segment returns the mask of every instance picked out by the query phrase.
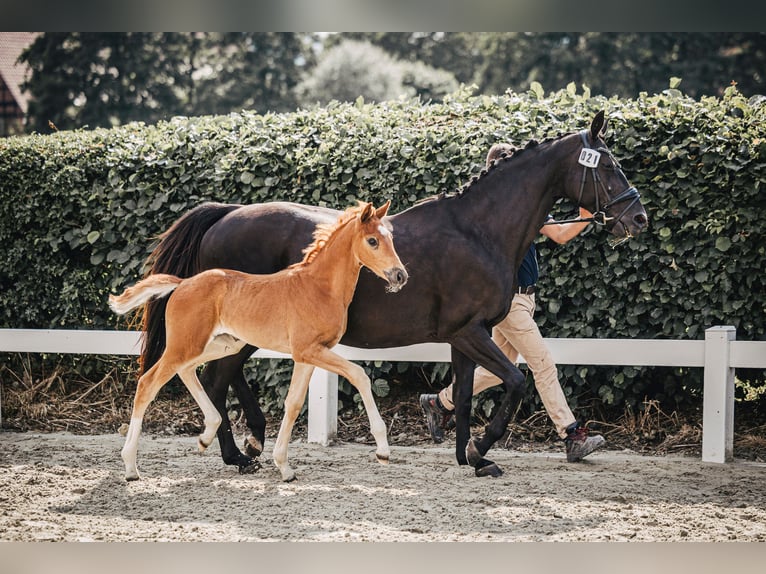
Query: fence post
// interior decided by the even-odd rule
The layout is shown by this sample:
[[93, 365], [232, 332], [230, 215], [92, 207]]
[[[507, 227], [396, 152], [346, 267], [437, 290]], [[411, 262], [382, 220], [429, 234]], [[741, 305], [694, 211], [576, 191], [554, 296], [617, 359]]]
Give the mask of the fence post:
[[736, 340], [736, 329], [732, 326], [716, 326], [705, 330], [705, 354], [703, 400], [703, 418], [702, 461], [707, 462], [723, 463], [731, 460], [733, 456], [734, 374], [734, 368], [730, 367], [730, 342]]
[[308, 424], [307, 441], [313, 443], [319, 443], [326, 446], [337, 436], [338, 394], [338, 375], [315, 367], [309, 384], [308, 413]]

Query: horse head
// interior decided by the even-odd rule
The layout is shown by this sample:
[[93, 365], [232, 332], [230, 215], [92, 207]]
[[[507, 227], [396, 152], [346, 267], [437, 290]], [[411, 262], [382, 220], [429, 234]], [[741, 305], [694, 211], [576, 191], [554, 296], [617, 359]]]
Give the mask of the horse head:
[[619, 164], [604, 142], [604, 137], [607, 121], [603, 110], [597, 113], [591, 123], [590, 128], [579, 132], [575, 174], [577, 181], [574, 185], [576, 202], [594, 214], [594, 220], [597, 224], [602, 225], [613, 235], [612, 244], [616, 245], [640, 233], [648, 224], [648, 218], [645, 210], [640, 201], [640, 196], [636, 188], [629, 183]]
[[390, 205], [390, 200], [377, 209], [370, 203], [361, 204], [357, 221], [359, 228], [355, 246], [356, 254], [361, 264], [367, 267], [377, 275], [387, 281], [387, 292], [397, 292], [405, 285], [408, 279], [408, 274], [404, 267], [395, 250], [393, 242], [392, 227], [389, 221], [382, 221]]

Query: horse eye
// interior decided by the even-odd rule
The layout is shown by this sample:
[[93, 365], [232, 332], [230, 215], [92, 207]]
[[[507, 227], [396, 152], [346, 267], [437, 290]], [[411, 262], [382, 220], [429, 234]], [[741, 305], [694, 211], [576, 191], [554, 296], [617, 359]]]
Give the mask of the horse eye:
[[376, 248], [377, 248], [378, 244], [378, 242], [377, 238], [373, 237], [369, 237], [367, 240], [368, 243], [371, 247]]

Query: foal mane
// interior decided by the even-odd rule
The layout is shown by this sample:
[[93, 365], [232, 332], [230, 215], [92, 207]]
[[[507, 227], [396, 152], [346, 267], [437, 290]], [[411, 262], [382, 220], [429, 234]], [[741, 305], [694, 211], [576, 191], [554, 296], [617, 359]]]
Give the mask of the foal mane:
[[366, 203], [360, 201], [358, 205], [347, 208], [338, 218], [334, 223], [318, 224], [313, 234], [313, 242], [306, 247], [303, 251], [304, 256], [301, 261], [291, 265], [287, 268], [295, 268], [304, 266], [310, 264], [324, 248], [334, 234], [347, 224], [355, 219], [361, 212]]

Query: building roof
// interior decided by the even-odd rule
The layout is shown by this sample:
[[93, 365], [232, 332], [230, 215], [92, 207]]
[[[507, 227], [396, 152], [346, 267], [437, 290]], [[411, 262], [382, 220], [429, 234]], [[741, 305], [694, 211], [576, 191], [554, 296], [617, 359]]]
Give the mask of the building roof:
[[22, 51], [32, 43], [39, 33], [33, 32], [0, 32], [0, 77], [6, 85], [22, 111], [26, 114], [27, 110], [28, 96], [21, 91], [21, 86], [25, 80], [28, 69], [26, 65], [17, 63], [18, 58]]

